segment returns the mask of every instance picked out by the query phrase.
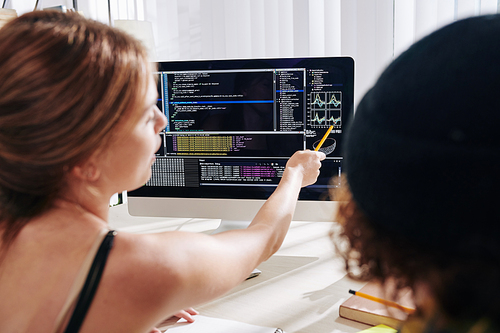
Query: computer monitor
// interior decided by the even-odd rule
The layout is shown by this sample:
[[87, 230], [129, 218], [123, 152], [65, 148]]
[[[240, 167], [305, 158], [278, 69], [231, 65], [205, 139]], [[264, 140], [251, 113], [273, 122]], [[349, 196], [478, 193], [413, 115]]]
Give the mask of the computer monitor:
[[354, 61], [349, 57], [309, 57], [302, 58], [245, 59], [229, 60], [175, 61], [158, 62], [158, 106], [170, 121], [161, 136], [163, 143], [156, 155], [157, 159], [152, 167], [152, 178], [142, 187], [128, 193], [128, 207], [131, 215], [150, 216], [204, 218], [249, 222], [277, 186], [289, 157], [297, 150], [314, 149], [329, 127], [333, 124], [333, 130], [321, 148], [326, 154], [317, 183], [301, 190], [293, 221], [332, 221], [336, 206], [335, 202], [327, 201], [330, 187], [342, 186], [339, 181], [331, 182], [342, 170], [342, 142], [346, 125], [353, 115]]

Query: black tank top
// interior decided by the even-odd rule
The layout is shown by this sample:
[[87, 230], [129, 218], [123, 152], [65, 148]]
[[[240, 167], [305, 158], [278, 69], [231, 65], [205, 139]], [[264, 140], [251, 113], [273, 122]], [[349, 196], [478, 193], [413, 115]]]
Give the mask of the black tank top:
[[82, 289], [80, 293], [72, 315], [64, 332], [67, 333], [77, 333], [81, 327], [99, 284], [109, 253], [113, 245], [114, 236], [115, 236], [117, 232], [111, 229], [107, 234], [103, 240], [96, 254]]

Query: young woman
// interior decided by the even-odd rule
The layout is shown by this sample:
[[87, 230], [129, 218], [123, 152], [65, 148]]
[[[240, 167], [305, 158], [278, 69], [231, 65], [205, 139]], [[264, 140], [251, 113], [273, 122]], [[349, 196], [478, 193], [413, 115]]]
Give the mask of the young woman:
[[401, 328], [401, 332], [500, 332], [500, 212], [498, 208], [500, 181], [500, 97], [500, 15], [493, 15], [462, 20], [441, 29], [416, 43], [394, 61], [382, 74], [374, 86], [361, 101], [348, 134], [345, 155], [347, 186], [336, 197], [343, 202], [337, 218], [344, 226], [343, 239], [348, 243], [337, 243], [344, 254], [348, 271], [362, 280], [395, 281], [400, 288], [412, 288], [417, 310]]
[[281, 182], [247, 229], [227, 232], [211, 236], [203, 234], [176, 232], [143, 235], [109, 232], [107, 221], [109, 200], [113, 193], [137, 188], [148, 180], [155, 153], [160, 145], [159, 133], [166, 125], [166, 118], [156, 107], [157, 91], [145, 51], [138, 41], [117, 30], [74, 14], [51, 12], [32, 12], [13, 20], [0, 30], [0, 297], [0, 332], [148, 332], [161, 320], [175, 314], [188, 318], [194, 311], [181, 311], [221, 295], [244, 280], [257, 265], [271, 256], [280, 246], [288, 228], [300, 188], [315, 182], [324, 154], [308, 151], [297, 152], [289, 160]]

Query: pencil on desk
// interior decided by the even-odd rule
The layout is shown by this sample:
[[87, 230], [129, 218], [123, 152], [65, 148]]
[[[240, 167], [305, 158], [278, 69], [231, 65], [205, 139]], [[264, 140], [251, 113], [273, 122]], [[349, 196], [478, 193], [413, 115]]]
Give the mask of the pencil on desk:
[[357, 296], [373, 301], [392, 307], [396, 308], [405, 312], [409, 314], [413, 313], [415, 311], [414, 309], [403, 306], [395, 302], [387, 300], [377, 297], [360, 292], [356, 291], [350, 289], [349, 292], [350, 293]]
[[331, 125], [315, 149], [315, 151], [318, 151], [321, 147], [328, 136], [332, 130], [333, 129], [333, 125]]

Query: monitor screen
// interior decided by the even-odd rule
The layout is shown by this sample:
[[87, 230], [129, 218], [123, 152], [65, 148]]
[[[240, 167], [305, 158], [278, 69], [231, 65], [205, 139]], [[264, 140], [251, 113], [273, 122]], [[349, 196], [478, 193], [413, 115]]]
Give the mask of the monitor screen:
[[[316, 184], [301, 189], [299, 202], [318, 202], [327, 200], [329, 188], [342, 185], [337, 181], [332, 183], [333, 177], [340, 175], [342, 168], [342, 143], [345, 126], [353, 115], [354, 65], [353, 59], [348, 57], [301, 58], [176, 61], [158, 63], [158, 106], [168, 118], [168, 125], [161, 134], [162, 146], [156, 154], [156, 160], [152, 167], [152, 177], [143, 187], [128, 193], [129, 210], [132, 215], [167, 216], [177, 217], [182, 216], [224, 218], [224, 212], [208, 212], [214, 206], [225, 205], [223, 199], [248, 205], [254, 200], [258, 205], [268, 198], [278, 184], [288, 159], [297, 150], [314, 149], [329, 127], [333, 129], [321, 148], [326, 155]], [[196, 199], [207, 199], [209, 204], [198, 212]], [[186, 205], [183, 209], [177, 207], [181, 202]], [[240, 208], [234, 214], [243, 214]], [[162, 199], [172, 199], [170, 204]], [[175, 212], [178, 208], [185, 212]]]

